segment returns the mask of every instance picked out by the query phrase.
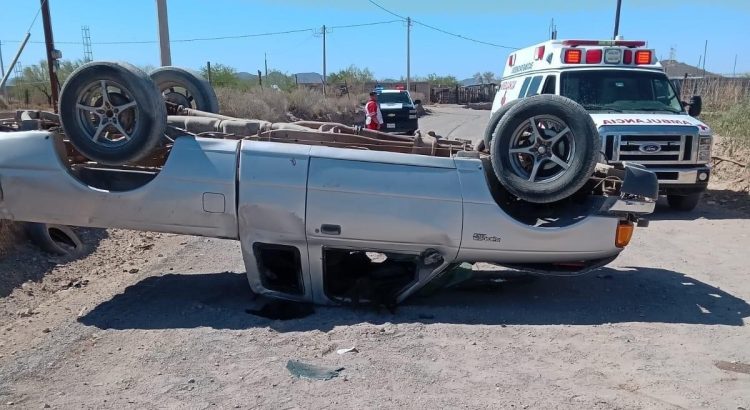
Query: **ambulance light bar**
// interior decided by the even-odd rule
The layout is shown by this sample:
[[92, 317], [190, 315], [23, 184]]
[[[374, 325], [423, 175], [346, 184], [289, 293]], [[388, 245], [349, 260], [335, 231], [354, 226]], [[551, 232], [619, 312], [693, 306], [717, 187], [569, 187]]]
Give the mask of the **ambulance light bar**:
[[634, 52], [631, 50], [624, 50], [616, 48], [595, 48], [591, 49], [571, 48], [563, 49], [562, 60], [563, 64], [602, 64], [649, 65], [654, 64], [654, 55], [653, 50], [637, 50]]
[[646, 45], [646, 41], [637, 41], [615, 40], [565, 40], [561, 43], [565, 46], [575, 47], [580, 46], [621, 46], [625, 47], [632, 48], [642, 47]]

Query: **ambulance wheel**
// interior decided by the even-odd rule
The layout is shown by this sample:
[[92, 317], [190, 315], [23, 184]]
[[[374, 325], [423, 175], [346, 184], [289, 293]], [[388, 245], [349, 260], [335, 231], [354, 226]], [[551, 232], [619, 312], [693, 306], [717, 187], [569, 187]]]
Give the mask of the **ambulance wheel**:
[[499, 123], [502, 118], [511, 108], [517, 104], [521, 100], [513, 100], [504, 105], [497, 110], [491, 117], [483, 137], [484, 149], [489, 149], [491, 146], [491, 142], [495, 133], [497, 127]]
[[167, 115], [165, 105], [159, 91], [146, 73], [136, 67], [126, 63], [114, 62], [93, 62], [81, 66], [70, 75], [62, 89], [59, 103], [61, 124], [72, 145], [84, 156], [99, 163], [111, 165], [119, 165], [140, 160], [148, 155], [159, 142], [165, 132]]
[[493, 169], [500, 183], [513, 195], [523, 200], [534, 203], [551, 203], [567, 198], [583, 187], [593, 173], [599, 154], [601, 143], [595, 124], [585, 109], [571, 99], [554, 95], [537, 95], [520, 100], [503, 115], [494, 131], [490, 150]]
[[150, 76], [159, 89], [163, 96], [164, 100], [178, 106], [195, 109], [212, 113], [219, 113], [219, 107], [218, 99], [213, 88], [209, 82], [198, 73], [194, 71], [172, 66], [158, 68], [151, 72]]
[[687, 212], [691, 211], [695, 209], [699, 203], [702, 196], [702, 192], [685, 195], [667, 195], [667, 202], [671, 209], [683, 212]]

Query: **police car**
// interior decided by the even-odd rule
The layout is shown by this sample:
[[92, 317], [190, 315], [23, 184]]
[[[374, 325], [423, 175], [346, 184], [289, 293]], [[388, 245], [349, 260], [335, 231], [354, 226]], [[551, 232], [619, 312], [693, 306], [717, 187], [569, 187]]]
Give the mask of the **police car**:
[[[508, 56], [501, 82], [492, 107], [493, 116], [502, 116], [520, 99], [540, 94], [554, 94], [570, 98], [584, 107], [593, 119], [602, 140], [602, 154], [609, 164], [628, 162], [640, 164], [657, 174], [661, 193], [667, 196], [668, 202], [673, 209], [688, 211], [695, 208], [709, 181], [712, 138], [711, 128], [696, 118], [701, 112], [701, 98], [695, 95], [689, 103], [682, 102], [652, 50], [647, 48], [645, 41], [627, 41], [619, 39], [610, 41], [588, 40], [551, 40], [514, 52]], [[490, 147], [491, 132], [485, 136], [485, 146]]]
[[384, 89], [379, 87], [374, 90], [378, 93], [378, 100], [384, 123], [380, 131], [396, 133], [405, 133], [412, 136], [419, 127], [418, 124], [418, 116], [416, 108], [416, 104], [421, 104], [421, 100], [412, 100], [408, 91], [398, 87], [395, 89]]

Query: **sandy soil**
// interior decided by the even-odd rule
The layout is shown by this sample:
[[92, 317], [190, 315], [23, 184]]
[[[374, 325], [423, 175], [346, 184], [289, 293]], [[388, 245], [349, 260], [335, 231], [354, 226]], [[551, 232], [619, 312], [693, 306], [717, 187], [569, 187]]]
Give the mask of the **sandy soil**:
[[[440, 291], [432, 296], [413, 299], [393, 313], [318, 307], [309, 317], [284, 321], [267, 319], [246, 313], [259, 303], [247, 286], [238, 245], [230, 241], [114, 230], [83, 230], [82, 235], [93, 250], [85, 259], [72, 261], [49, 258], [24, 245], [0, 261], [0, 270], [8, 289], [0, 295], [0, 408], [235, 408], [443, 408], [750, 408], [750, 279], [750, 216], [715, 200], [690, 214], [673, 213], [661, 205], [648, 228], [638, 230], [630, 247], [611, 266], [578, 278], [551, 277]], [[290, 359], [332, 368], [343, 368], [338, 377], [325, 382], [294, 378], [285, 367]], [[337, 354], [336, 349], [357, 347], [358, 353]], [[471, 116], [482, 111], [464, 110]], [[469, 118], [463, 127], [474, 126]]]

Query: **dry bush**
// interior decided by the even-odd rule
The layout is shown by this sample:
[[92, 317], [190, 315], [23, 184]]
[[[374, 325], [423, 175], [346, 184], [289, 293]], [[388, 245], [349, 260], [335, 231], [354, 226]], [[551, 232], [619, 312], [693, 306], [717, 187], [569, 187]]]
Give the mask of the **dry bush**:
[[222, 114], [240, 118], [257, 119], [275, 122], [287, 122], [290, 115], [301, 120], [326, 121], [340, 122], [349, 125], [364, 123], [364, 116], [359, 106], [358, 100], [345, 97], [325, 97], [320, 91], [303, 88], [296, 89], [289, 93], [265, 89], [256, 89], [244, 91], [228, 88], [217, 88], [216, 92], [219, 99]]
[[[274, 111], [270, 105], [264, 100], [265, 94], [239, 90], [231, 88], [217, 88], [216, 93], [219, 100], [222, 114], [234, 117], [252, 119], [257, 119], [275, 122], [286, 121], [285, 110]], [[278, 102], [275, 98], [269, 98], [274, 104], [275, 108], [279, 109]]]

